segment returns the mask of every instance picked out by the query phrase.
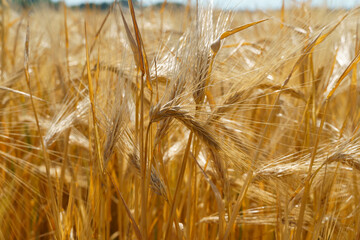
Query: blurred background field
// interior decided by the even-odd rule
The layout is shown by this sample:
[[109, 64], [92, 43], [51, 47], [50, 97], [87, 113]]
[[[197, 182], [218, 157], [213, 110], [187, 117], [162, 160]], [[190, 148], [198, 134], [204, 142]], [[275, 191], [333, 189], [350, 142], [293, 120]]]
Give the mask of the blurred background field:
[[[214, 0], [212, 4], [216, 7], [229, 10], [280, 10], [282, 6], [283, 0], [274, 0], [270, 1], [264, 0], [247, 1], [243, 0], [228, 0], [222, 1], [218, 0]], [[333, 9], [336, 8], [343, 8], [350, 9], [355, 7], [360, 4], [360, 0], [348, 0], [344, 1], [336, 0], [311, 0], [311, 6], [316, 7], [322, 6], [326, 6]], [[107, 4], [109, 5], [113, 2], [110, 0], [65, 0], [64, 2], [69, 6], [77, 6], [88, 3], [92, 3], [100, 5], [103, 4]], [[62, 1], [54, 0], [14, 0], [11, 2], [24, 4], [35, 3], [48, 2], [57, 3]], [[154, 5], [163, 3], [163, 0], [137, 0], [136, 2], [144, 6]], [[167, 0], [168, 3], [173, 4], [181, 4], [185, 5], [190, 2], [187, 0]], [[303, 1], [286, 1], [287, 4], [301, 3]], [[209, 1], [202, 1], [206, 4], [210, 4]], [[192, 4], [196, 4], [194, 0], [191, 0]], [[127, 1], [121, 1], [126, 4]]]

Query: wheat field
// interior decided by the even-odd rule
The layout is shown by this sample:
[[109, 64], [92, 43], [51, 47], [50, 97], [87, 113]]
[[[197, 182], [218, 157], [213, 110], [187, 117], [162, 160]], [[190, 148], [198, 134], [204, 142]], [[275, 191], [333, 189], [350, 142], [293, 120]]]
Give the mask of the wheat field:
[[279, 11], [227, 11], [213, 8], [210, 3], [179, 6], [164, 3], [157, 7], [137, 7], [129, 0], [129, 7], [122, 7], [116, 2], [105, 12], [89, 6], [84, 9], [73, 9], [61, 4], [56, 8], [44, 5], [22, 9], [4, 0], [1, 5], [0, 140], [0, 239], [263, 239], [360, 239], [360, 102], [357, 64], [360, 60], [359, 8], [346, 10], [311, 7], [310, 3], [285, 3]]

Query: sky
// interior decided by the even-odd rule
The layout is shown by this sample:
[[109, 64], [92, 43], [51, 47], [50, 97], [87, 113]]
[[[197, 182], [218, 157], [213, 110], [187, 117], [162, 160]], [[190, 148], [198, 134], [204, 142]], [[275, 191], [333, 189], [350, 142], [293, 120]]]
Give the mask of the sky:
[[[215, 6], [220, 7], [227, 9], [239, 9], [250, 10], [263, 9], [261, 10], [270, 9], [277, 9], [281, 8], [282, 0], [212, 0]], [[334, 8], [351, 8], [355, 6], [360, 6], [360, 0], [313, 0], [312, 2], [314, 6], [322, 5], [325, 1], [329, 7]], [[69, 5], [75, 5], [88, 2], [100, 3], [105, 2], [111, 2], [114, 0], [64, 0]], [[156, 3], [163, 2], [163, 0], [142, 0], [144, 5], [152, 4]], [[176, 2], [183, 3], [188, 1], [186, 0], [168, 0], [168, 2]], [[290, 0], [285, 0], [285, 3], [290, 3]], [[300, 2], [302, 1], [296, 0], [292, 0], [293, 3], [295, 1]], [[196, 0], [192, 0], [193, 3]], [[53, 1], [59, 1], [55, 0]]]

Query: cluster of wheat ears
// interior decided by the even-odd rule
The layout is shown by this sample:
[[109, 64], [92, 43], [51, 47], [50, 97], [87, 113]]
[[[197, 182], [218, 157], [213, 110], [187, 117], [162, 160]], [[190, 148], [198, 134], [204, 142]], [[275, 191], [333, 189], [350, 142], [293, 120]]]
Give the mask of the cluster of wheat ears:
[[346, 10], [330, 10], [325, 7], [314, 9], [307, 3], [292, 3], [278, 11], [235, 12], [216, 10], [207, 4], [171, 8], [165, 3], [159, 8], [135, 8], [129, 0], [129, 8], [121, 7], [115, 2], [106, 12], [89, 7], [83, 10], [60, 7], [38, 6], [21, 10], [4, 1], [1, 6], [0, 143], [0, 239], [297, 239], [360, 239], [360, 102], [357, 64], [360, 60], [359, 9]]

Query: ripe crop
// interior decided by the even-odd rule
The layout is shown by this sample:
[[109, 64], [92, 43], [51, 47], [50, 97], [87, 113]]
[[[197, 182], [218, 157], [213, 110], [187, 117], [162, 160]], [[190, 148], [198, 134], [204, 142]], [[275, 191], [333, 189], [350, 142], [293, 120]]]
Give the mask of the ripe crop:
[[276, 11], [225, 11], [202, 5], [172, 6], [165, 3], [160, 7], [133, 7], [131, 0], [127, 8], [115, 3], [106, 11], [94, 8], [72, 9], [60, 4], [56, 9], [43, 5], [23, 10], [5, 3], [1, 4], [0, 141], [0, 239], [360, 239], [360, 234], [360, 130], [359, 85], [357, 65], [360, 60], [358, 9], [344, 10], [312, 7], [307, 3], [295, 3]]

